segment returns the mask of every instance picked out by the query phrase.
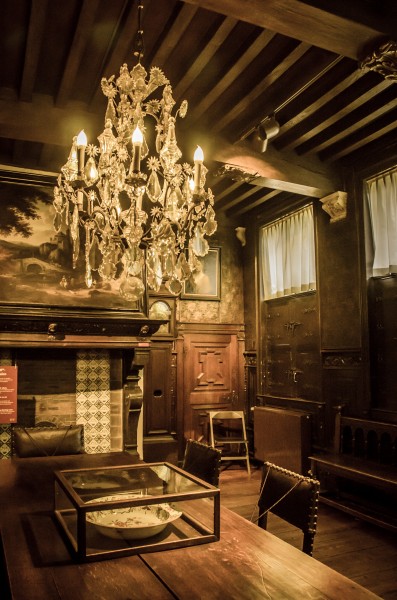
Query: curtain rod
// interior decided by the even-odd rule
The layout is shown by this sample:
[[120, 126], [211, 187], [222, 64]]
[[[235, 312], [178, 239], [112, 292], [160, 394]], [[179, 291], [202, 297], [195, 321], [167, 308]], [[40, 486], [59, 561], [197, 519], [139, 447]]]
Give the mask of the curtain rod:
[[310, 202], [295, 210], [292, 210], [284, 215], [274, 219], [271, 221], [262, 225], [260, 228], [263, 229], [271, 226], [278, 222], [280, 222], [286, 220], [292, 216], [290, 215], [294, 215], [302, 211], [303, 211], [309, 207], [313, 207], [313, 202]]
[[376, 181], [385, 175], [391, 173], [395, 171], [397, 172], [397, 165], [394, 166], [389, 168], [382, 171], [376, 175], [367, 179], [364, 180], [366, 184], [371, 184], [371, 183]]

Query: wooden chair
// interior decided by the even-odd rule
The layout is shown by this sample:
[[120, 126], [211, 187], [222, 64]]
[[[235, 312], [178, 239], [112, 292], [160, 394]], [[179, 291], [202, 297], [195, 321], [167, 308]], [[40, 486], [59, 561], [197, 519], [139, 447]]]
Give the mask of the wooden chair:
[[258, 504], [259, 510], [258, 525], [264, 529], [268, 528], [267, 523], [268, 512], [271, 512], [299, 529], [303, 532], [303, 552], [311, 556], [313, 551], [313, 544], [316, 531], [320, 484], [318, 480], [295, 473], [265, 461], [263, 466], [262, 481]]
[[79, 454], [84, 453], [84, 425], [58, 426], [51, 424], [47, 426], [25, 427], [12, 427], [12, 450], [14, 455], [20, 458], [74, 454]]
[[214, 486], [218, 486], [219, 480], [219, 473], [221, 457], [221, 453], [219, 450], [191, 439], [190, 439], [187, 441], [182, 468], [189, 473], [201, 479]]
[[243, 411], [209, 411], [210, 440], [211, 446], [215, 448], [222, 448], [222, 461], [245, 461], [248, 473], [250, 476], [250, 469], [248, 443], [246, 432], [244, 413]]

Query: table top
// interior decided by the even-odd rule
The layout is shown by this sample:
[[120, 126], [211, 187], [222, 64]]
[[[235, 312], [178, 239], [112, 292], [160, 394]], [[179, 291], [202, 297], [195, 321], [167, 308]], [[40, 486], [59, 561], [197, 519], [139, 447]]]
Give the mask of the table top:
[[220, 540], [212, 543], [88, 563], [77, 563], [72, 559], [53, 517], [54, 471], [61, 469], [126, 465], [136, 463], [136, 458], [126, 453], [117, 453], [21, 459], [15, 458], [0, 461], [0, 523], [5, 560], [13, 599], [56, 600], [165, 600], [173, 598], [184, 600], [221, 600], [289, 599], [294, 600], [298, 598], [367, 600], [379, 598], [369, 591], [227, 509], [221, 508], [221, 529]]

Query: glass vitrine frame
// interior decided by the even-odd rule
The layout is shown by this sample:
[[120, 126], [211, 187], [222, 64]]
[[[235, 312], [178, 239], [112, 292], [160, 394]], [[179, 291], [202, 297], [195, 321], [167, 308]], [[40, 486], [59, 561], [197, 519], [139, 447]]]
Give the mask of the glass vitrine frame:
[[[108, 559], [116, 557], [177, 548], [218, 541], [220, 537], [220, 490], [176, 466], [166, 462], [116, 466], [61, 470], [54, 473], [54, 515], [62, 533], [65, 537], [73, 557], [81, 562]], [[167, 506], [181, 513], [180, 517], [168, 524], [161, 533], [138, 539], [126, 539], [123, 532], [114, 538], [103, 534], [92, 522], [92, 514], [117, 514], [118, 510], [133, 510], [151, 505], [152, 509], [155, 505]]]

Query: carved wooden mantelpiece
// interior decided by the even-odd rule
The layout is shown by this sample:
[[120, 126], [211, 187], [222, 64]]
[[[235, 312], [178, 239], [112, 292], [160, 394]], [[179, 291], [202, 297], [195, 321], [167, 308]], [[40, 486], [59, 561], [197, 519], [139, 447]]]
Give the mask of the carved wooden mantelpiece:
[[147, 342], [165, 321], [143, 318], [101, 317], [97, 315], [79, 314], [76, 318], [54, 311], [54, 315], [46, 313], [42, 315], [36, 312], [26, 312], [22, 315], [14, 316], [0, 313], [0, 346], [15, 347], [29, 346], [36, 347], [50, 346], [57, 347], [92, 347], [104, 348], [113, 347], [118, 348], [129, 347]]

